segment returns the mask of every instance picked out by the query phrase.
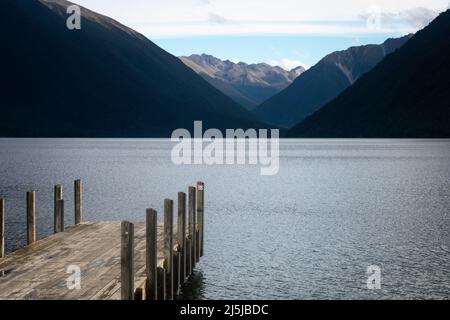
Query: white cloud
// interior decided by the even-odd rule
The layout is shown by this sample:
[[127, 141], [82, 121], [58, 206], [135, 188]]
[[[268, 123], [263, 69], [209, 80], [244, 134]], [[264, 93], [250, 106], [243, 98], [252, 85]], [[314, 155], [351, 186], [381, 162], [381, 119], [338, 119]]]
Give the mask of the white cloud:
[[386, 27], [401, 26], [408, 26], [414, 29], [420, 29], [426, 26], [434, 19], [438, 16], [440, 10], [434, 10], [423, 7], [417, 7], [397, 12], [383, 12], [378, 6], [374, 6], [370, 8], [368, 13], [360, 15], [362, 18], [368, 20], [372, 19], [376, 21], [367, 21], [373, 23], [377, 23], [378, 28]]
[[365, 35], [385, 33], [390, 34], [394, 33], [405, 34], [416, 32], [418, 29], [407, 26], [405, 27], [385, 27], [378, 29], [370, 29], [365, 26], [348, 26], [340, 24], [327, 23], [322, 25], [315, 23], [282, 23], [278, 22], [264, 23], [242, 23], [235, 22], [231, 23], [187, 23], [183, 24], [179, 23], [171, 24], [145, 24], [137, 25], [133, 28], [152, 38], [200, 36], [241, 35]]
[[403, 22], [417, 28], [422, 28], [429, 24], [432, 20], [436, 18], [440, 11], [435, 10], [431, 10], [426, 8], [420, 7], [402, 11], [398, 13], [387, 13], [383, 14], [383, 18], [387, 23], [392, 22]]
[[289, 71], [299, 66], [301, 66], [308, 70], [309, 66], [305, 64], [298, 60], [292, 60], [287, 58], [283, 58], [281, 59], [275, 60], [271, 60], [267, 62], [270, 65], [274, 66], [278, 66], [288, 71]]
[[212, 23], [223, 24], [231, 21], [221, 16], [211, 12], [209, 14], [208, 21]]
[[[305, 1], [293, 0], [173, 0], [166, 1], [150, 0], [72, 0], [95, 11], [108, 15], [150, 37], [210, 35], [302, 34], [321, 35], [355, 34], [354, 36], [375, 33], [403, 33], [414, 32], [425, 24], [438, 12], [445, 10], [448, 6], [448, 0], [342, 0], [338, 1], [332, 0]], [[363, 17], [374, 3], [380, 9], [386, 22], [394, 19], [396, 23], [381, 25], [381, 29], [374, 30], [367, 27]]]
[[439, 12], [438, 10], [430, 10], [426, 8], [420, 7], [416, 8], [414, 8], [410, 10], [403, 11], [402, 14], [404, 20], [416, 27], [421, 28], [425, 27], [427, 25], [438, 16]]

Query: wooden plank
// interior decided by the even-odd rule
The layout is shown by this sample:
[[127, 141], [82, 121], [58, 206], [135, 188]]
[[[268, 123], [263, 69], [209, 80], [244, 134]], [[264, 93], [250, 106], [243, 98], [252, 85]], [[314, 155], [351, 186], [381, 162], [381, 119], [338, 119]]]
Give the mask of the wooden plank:
[[2, 198], [0, 198], [0, 258], [3, 258], [5, 254], [5, 200]]
[[134, 297], [134, 225], [127, 221], [123, 221], [121, 225], [121, 296], [122, 300], [132, 300]]
[[60, 204], [58, 201], [63, 199], [63, 191], [62, 186], [63, 185], [59, 184], [54, 186], [54, 233], [56, 233], [60, 232], [64, 229], [64, 225], [63, 218], [61, 215]]
[[83, 206], [82, 204], [83, 200], [82, 187], [82, 183], [80, 179], [74, 181], [74, 196], [75, 212], [74, 210], [75, 216], [75, 224], [79, 224], [82, 223], [83, 219]]
[[146, 300], [156, 300], [157, 294], [157, 212], [153, 209], [147, 209], [146, 222]]
[[108, 282], [106, 286], [96, 293], [96, 294], [89, 298], [91, 300], [107, 300], [111, 298], [114, 294], [120, 290], [120, 283], [119, 279], [114, 279], [109, 282]]
[[199, 251], [197, 255], [198, 257], [198, 262], [201, 256], [203, 256], [204, 244], [204, 183], [199, 181], [198, 183], [197, 181], [197, 216], [199, 235], [198, 239], [199, 245], [198, 244], [199, 250]]
[[166, 298], [169, 300], [173, 300], [173, 201], [169, 199], [165, 199], [164, 202], [164, 254], [165, 264], [164, 266], [166, 274]]
[[35, 242], [36, 240], [35, 209], [36, 209], [35, 202], [35, 191], [30, 191], [32, 192], [27, 192], [27, 244], [31, 244]]

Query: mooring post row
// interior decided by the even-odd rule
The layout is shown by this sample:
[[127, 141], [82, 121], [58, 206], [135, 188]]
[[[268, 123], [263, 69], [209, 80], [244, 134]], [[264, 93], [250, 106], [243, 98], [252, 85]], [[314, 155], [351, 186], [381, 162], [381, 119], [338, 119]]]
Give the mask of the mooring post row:
[[[27, 246], [37, 241], [36, 229], [36, 191], [30, 191], [26, 193], [26, 204]], [[64, 211], [63, 188], [61, 184], [54, 185], [54, 233], [63, 232], [65, 228], [64, 217]], [[75, 220], [75, 224], [78, 224], [82, 222], [82, 187], [81, 180], [74, 180]], [[5, 199], [0, 199], [0, 258], [5, 256], [5, 215], [4, 213], [5, 209]]]

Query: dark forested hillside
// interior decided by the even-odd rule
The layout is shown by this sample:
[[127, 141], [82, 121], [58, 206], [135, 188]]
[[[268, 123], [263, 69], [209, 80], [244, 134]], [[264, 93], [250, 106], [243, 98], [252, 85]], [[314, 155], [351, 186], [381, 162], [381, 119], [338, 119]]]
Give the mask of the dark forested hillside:
[[111, 19], [82, 8], [81, 30], [70, 30], [66, 28], [67, 8], [71, 3], [61, 0], [1, 0], [0, 5], [0, 32], [2, 44], [0, 54], [2, 81], [0, 100], [1, 117], [0, 136], [23, 136], [40, 137], [44, 136], [119, 137], [166, 137], [177, 127], [191, 128], [194, 120], [203, 120], [205, 127], [229, 128], [240, 127], [257, 127], [262, 125], [253, 119], [253, 115], [209, 84], [179, 60], [154, 44], [145, 37]]

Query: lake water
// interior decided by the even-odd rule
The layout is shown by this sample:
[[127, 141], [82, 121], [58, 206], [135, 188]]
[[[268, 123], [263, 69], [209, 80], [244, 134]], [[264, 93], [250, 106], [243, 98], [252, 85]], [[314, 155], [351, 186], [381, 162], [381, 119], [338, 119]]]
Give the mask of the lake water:
[[[202, 165], [176, 166], [170, 161], [171, 142], [167, 140], [125, 139], [0, 139], [0, 196], [7, 199], [7, 251], [15, 250], [25, 244], [25, 192], [37, 189], [37, 229], [39, 238], [52, 232], [53, 216], [53, 184], [64, 184], [67, 225], [73, 224], [73, 179], [83, 179], [85, 220], [121, 220], [144, 221], [146, 207], [153, 207], [162, 213], [164, 197], [175, 199], [178, 191], [187, 191], [187, 187], [201, 180], [205, 182], [205, 255], [198, 267], [190, 289], [183, 297], [202, 299], [331, 299], [450, 298], [450, 140], [282, 140], [280, 146], [280, 172], [274, 176], [261, 176], [259, 167], [246, 165], [210, 166]], [[367, 290], [367, 268], [370, 264], [381, 267], [381, 290]]]

